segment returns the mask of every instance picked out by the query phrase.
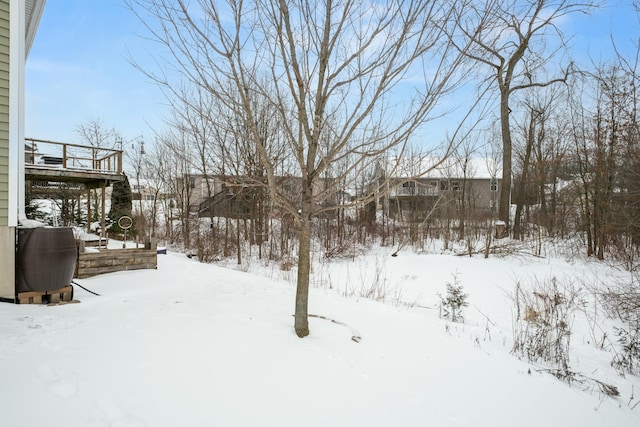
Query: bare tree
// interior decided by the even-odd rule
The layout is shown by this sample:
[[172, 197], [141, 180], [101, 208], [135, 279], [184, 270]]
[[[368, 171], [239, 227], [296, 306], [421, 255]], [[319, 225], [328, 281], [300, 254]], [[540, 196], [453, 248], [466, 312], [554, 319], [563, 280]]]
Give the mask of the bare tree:
[[[183, 130], [172, 130], [158, 136], [156, 143], [159, 148], [153, 157], [159, 161], [156, 165], [163, 179], [163, 184], [172, 196], [175, 203], [175, 214], [174, 207], [170, 209], [170, 219], [178, 219], [180, 229], [179, 236], [172, 232], [176, 241], [180, 240], [185, 249], [189, 249], [191, 245], [192, 219], [190, 210], [195, 197], [196, 181], [191, 160], [193, 156], [192, 146], [189, 142], [188, 137]], [[174, 224], [169, 224], [171, 228]]]
[[[104, 154], [101, 149], [106, 148], [114, 148], [116, 140], [119, 136], [118, 132], [114, 129], [107, 129], [100, 118], [96, 118], [88, 121], [77, 126], [76, 133], [78, 135], [80, 144], [85, 144], [92, 147], [92, 160], [91, 168], [95, 167], [95, 161]], [[90, 224], [100, 218], [97, 212], [102, 211], [101, 200], [94, 188], [90, 188], [87, 194], [87, 229], [90, 230]], [[92, 215], [91, 202], [93, 197], [93, 213]], [[104, 220], [101, 227], [104, 234]], [[104, 185], [101, 190], [104, 192]]]
[[569, 164], [570, 141], [569, 132], [569, 119], [564, 110], [569, 107], [566, 98], [567, 92], [564, 87], [562, 91], [551, 89], [548, 93], [548, 100], [541, 105], [548, 110], [544, 113], [545, 125], [544, 138], [538, 138], [538, 143], [535, 148], [538, 192], [541, 200], [538, 223], [546, 228], [547, 232], [552, 236], [559, 232], [563, 234], [566, 230], [566, 215], [562, 215], [559, 210], [563, 208], [560, 202], [560, 190], [565, 182], [572, 177], [568, 174]]
[[[461, 32], [466, 43], [471, 43], [473, 47], [469, 50], [464, 43], [460, 49], [470, 59], [489, 68], [489, 78], [484, 82], [496, 85], [499, 93], [499, 111], [502, 146], [502, 175], [498, 219], [506, 223], [509, 231], [509, 217], [512, 174], [511, 98], [514, 93], [524, 89], [545, 87], [560, 82], [565, 82], [571, 70], [571, 64], [567, 65], [563, 71], [558, 71], [558, 77], [546, 78], [542, 73], [564, 44], [564, 35], [557, 25], [558, 21], [565, 16], [577, 12], [587, 12], [594, 7], [591, 1], [577, 3], [566, 0], [486, 0], [481, 2], [473, 1], [470, 6], [456, 13], [457, 35]], [[559, 42], [550, 49], [546, 43], [553, 35]], [[459, 8], [467, 2], [452, 2], [452, 8]], [[451, 37], [456, 43], [458, 39]]]
[[526, 196], [531, 193], [527, 189], [529, 181], [529, 172], [531, 160], [531, 155], [534, 144], [537, 137], [536, 126], [539, 124], [542, 113], [533, 106], [529, 106], [529, 112], [527, 116], [527, 121], [522, 130], [524, 142], [524, 152], [520, 160], [520, 173], [516, 180], [515, 190], [512, 197], [515, 199], [516, 207], [513, 228], [513, 239], [521, 239], [522, 227], [522, 212], [526, 202], [528, 205], [530, 202]]
[[159, 217], [163, 218], [162, 229], [163, 236], [172, 244], [176, 238], [173, 227], [175, 200], [174, 198], [182, 186], [178, 186], [180, 177], [177, 175], [182, 170], [177, 166], [181, 162], [173, 153], [168, 142], [173, 141], [173, 137], [170, 133], [163, 135], [158, 135], [155, 145], [151, 143], [145, 156], [145, 168], [148, 177], [153, 186], [154, 198], [150, 218], [152, 236], [157, 236], [156, 231], [157, 222]]
[[[513, 238], [520, 239], [524, 236], [527, 223], [537, 222], [538, 256], [540, 253], [543, 228], [549, 233], [553, 233], [557, 202], [557, 187], [560, 170], [566, 160], [563, 140], [565, 136], [564, 119], [559, 119], [560, 114], [554, 115], [554, 110], [565, 112], [568, 104], [561, 104], [560, 93], [554, 87], [530, 92], [523, 103], [529, 111], [524, 116], [518, 133], [522, 140], [521, 148], [516, 146], [517, 166], [519, 173], [515, 173], [514, 197], [516, 208], [513, 227]], [[535, 221], [531, 217], [532, 205], [534, 207]], [[523, 218], [523, 211], [527, 212]]]
[[96, 148], [115, 148], [115, 143], [119, 133], [114, 129], [107, 129], [100, 118], [95, 118], [88, 121], [77, 126], [76, 131], [81, 144], [87, 144]]
[[[131, 0], [129, 4], [147, 26], [152, 38], [166, 47], [171, 57], [166, 72], [142, 71], [171, 91], [170, 72], [176, 71], [194, 86], [210, 92], [221, 102], [242, 113], [243, 125], [257, 150], [272, 200], [294, 218], [299, 234], [298, 270], [295, 312], [295, 331], [300, 338], [308, 335], [308, 301], [312, 218], [336, 209], [335, 194], [353, 184], [359, 174], [390, 153], [401, 157], [414, 134], [430, 118], [435, 105], [456, 82], [462, 61], [461, 53], [452, 48], [444, 34], [454, 17], [452, 8], [439, 1], [398, 0], [383, 5], [376, 2], [355, 0], [339, 1], [256, 0], [252, 1], [200, 2], [199, 8], [183, 0]], [[281, 123], [290, 158], [301, 181], [299, 196], [294, 198], [279, 185], [276, 175], [276, 161], [267, 150], [255, 104], [257, 98], [266, 102]], [[328, 170], [333, 172], [332, 185], [319, 185]], [[371, 193], [349, 202], [358, 204], [375, 196]], [[334, 163], [348, 164], [348, 168], [332, 169]]]
[[[523, 101], [523, 105], [527, 109], [527, 113], [523, 115], [518, 134], [522, 137], [521, 152], [516, 148], [519, 167], [519, 175], [516, 175], [516, 183], [513, 194], [516, 206], [513, 228], [513, 238], [521, 239], [523, 233], [522, 218], [523, 210], [533, 204], [539, 205], [538, 219], [538, 225], [547, 226], [548, 211], [546, 198], [547, 194], [546, 184], [555, 183], [558, 167], [557, 163], [562, 156], [561, 150], [554, 135], [558, 133], [552, 120], [552, 112], [554, 107], [558, 107], [558, 93], [552, 87], [547, 90], [534, 90], [527, 94], [527, 99]], [[552, 166], [556, 172], [552, 178], [549, 170]]]
[[575, 145], [575, 160], [581, 180], [582, 192], [581, 206], [584, 218], [584, 227], [587, 237], [587, 255], [593, 255], [602, 260], [611, 244], [618, 245], [630, 231], [628, 219], [623, 218], [624, 214], [633, 212], [634, 201], [632, 180], [628, 174], [628, 167], [636, 162], [638, 134], [637, 115], [636, 77], [626, 69], [620, 61], [611, 65], [599, 66], [593, 74], [585, 76], [583, 86], [572, 92], [573, 111], [573, 138]]
[[201, 174], [204, 179], [208, 198], [212, 196], [214, 191], [213, 174], [218, 169], [214, 146], [215, 142], [215, 101], [207, 92], [195, 90], [191, 91], [183, 88], [180, 96], [173, 99], [172, 109], [173, 113], [172, 126], [182, 132], [191, 149], [186, 153], [182, 153], [191, 164], [194, 170]]

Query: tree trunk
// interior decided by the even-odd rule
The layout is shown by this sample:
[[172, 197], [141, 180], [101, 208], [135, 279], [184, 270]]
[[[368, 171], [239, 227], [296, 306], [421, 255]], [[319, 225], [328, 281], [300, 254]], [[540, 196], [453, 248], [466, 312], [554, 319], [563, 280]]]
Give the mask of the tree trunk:
[[521, 238], [521, 228], [522, 212], [526, 199], [525, 193], [526, 191], [526, 184], [528, 177], [528, 171], [530, 163], [530, 159], [534, 141], [535, 124], [534, 120], [534, 112], [532, 108], [531, 113], [525, 151], [525, 155], [523, 160], [521, 176], [518, 191], [518, 197], [516, 210], [514, 219], [513, 238], [520, 240]]
[[230, 256], [229, 241], [229, 235], [231, 223], [229, 218], [227, 215], [225, 218], [225, 227], [224, 246], [223, 253], [225, 258]]
[[585, 205], [585, 228], [587, 235], [587, 256], [592, 256], [594, 252], [594, 246], [592, 228], [593, 230], [593, 221], [591, 213], [590, 201], [588, 195], [588, 191], [585, 187], [584, 193]]
[[242, 264], [241, 242], [241, 226], [240, 219], [239, 217], [236, 221], [236, 226], [237, 230], [236, 237], [237, 257], [237, 264], [240, 265]]
[[511, 186], [512, 160], [512, 146], [509, 115], [510, 111], [508, 104], [509, 94], [508, 88], [501, 89], [500, 114], [501, 129], [503, 152], [503, 159], [502, 172], [501, 189], [498, 213], [498, 219], [504, 222], [505, 226], [503, 235], [497, 237], [502, 238], [508, 236], [510, 227], [509, 221]]
[[466, 198], [467, 188], [466, 170], [464, 173], [464, 178], [460, 185], [460, 194], [458, 194], [460, 206], [459, 214], [458, 236], [459, 240], [463, 240], [465, 237], [465, 223], [467, 214], [466, 207]]
[[308, 201], [303, 203], [302, 216], [300, 225], [299, 240], [298, 262], [297, 285], [295, 303], [295, 318], [294, 325], [295, 331], [298, 337], [302, 338], [309, 335], [308, 316], [308, 302], [309, 288], [310, 266], [311, 238], [311, 221], [308, 214], [310, 208], [303, 205], [310, 205]]

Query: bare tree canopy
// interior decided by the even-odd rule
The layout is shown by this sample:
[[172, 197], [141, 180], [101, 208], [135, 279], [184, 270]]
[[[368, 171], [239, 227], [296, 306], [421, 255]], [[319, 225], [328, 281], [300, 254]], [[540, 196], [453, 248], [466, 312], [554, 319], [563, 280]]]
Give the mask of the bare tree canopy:
[[[325, 1], [267, 0], [215, 2], [203, 1], [195, 3], [179, 0], [130, 0], [129, 5], [146, 25], [152, 39], [166, 48], [167, 56], [159, 60], [162, 69], [140, 69], [174, 96], [181, 97], [181, 85], [187, 85], [210, 94], [240, 119], [242, 129], [235, 129], [255, 146], [273, 200], [293, 215], [300, 232], [295, 328], [300, 337], [308, 334], [307, 309], [310, 261], [310, 234], [312, 217], [327, 209], [334, 195], [348, 187], [361, 173], [390, 152], [399, 157], [403, 155], [412, 137], [429, 119], [435, 105], [456, 85], [467, 48], [458, 44], [455, 49], [445, 33], [455, 31], [455, 14], [460, 12], [441, 1], [399, 0], [383, 3], [361, 0]], [[302, 179], [301, 197], [294, 199], [280, 192], [275, 169], [282, 160], [271, 150], [270, 139], [277, 131], [287, 148], [284, 154], [295, 167], [292, 172]], [[278, 129], [264, 125], [264, 105], [276, 120]], [[334, 184], [320, 188], [317, 183], [328, 175]]]
[[[456, 31], [450, 34], [450, 38], [465, 54], [472, 61], [488, 68], [486, 83], [496, 85], [499, 93], [499, 112], [503, 154], [503, 169], [498, 217], [509, 226], [510, 199], [512, 178], [512, 148], [510, 116], [512, 112], [510, 105], [510, 96], [521, 89], [546, 87], [556, 83], [565, 82], [572, 69], [572, 63], [565, 64], [564, 69], [549, 70], [550, 63], [565, 46], [564, 35], [558, 26], [558, 21], [569, 14], [581, 12], [586, 13], [596, 6], [590, 1], [577, 3], [569, 0], [485, 0], [481, 1], [464, 2], [454, 1], [450, 2], [451, 8], [459, 10], [455, 13]], [[547, 78], [548, 72], [557, 73], [555, 77]]]
[[82, 123], [77, 126], [76, 132], [82, 144], [87, 144], [93, 147], [100, 148], [104, 148], [106, 147], [111, 148], [115, 146], [115, 141], [119, 135], [115, 129], [107, 129], [100, 118], [96, 118], [87, 121], [86, 123]]

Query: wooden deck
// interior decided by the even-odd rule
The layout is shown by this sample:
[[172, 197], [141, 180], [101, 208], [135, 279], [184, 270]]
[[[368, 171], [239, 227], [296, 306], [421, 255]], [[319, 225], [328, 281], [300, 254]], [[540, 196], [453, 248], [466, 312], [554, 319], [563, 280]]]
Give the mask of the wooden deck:
[[32, 139], [27, 138], [25, 152], [25, 180], [37, 183], [38, 182], [46, 183], [49, 188], [54, 187], [56, 183], [68, 183], [83, 184], [86, 189], [100, 188], [125, 179], [122, 170], [122, 151], [117, 150], [44, 140]]

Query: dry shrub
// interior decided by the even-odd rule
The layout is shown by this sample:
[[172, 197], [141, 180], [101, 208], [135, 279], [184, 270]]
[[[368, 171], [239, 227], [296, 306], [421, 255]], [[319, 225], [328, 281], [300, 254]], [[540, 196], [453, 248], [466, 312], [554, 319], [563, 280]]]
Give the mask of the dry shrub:
[[622, 373], [640, 374], [640, 286], [637, 276], [630, 280], [620, 281], [599, 294], [602, 305], [609, 316], [620, 321], [622, 325], [614, 328], [617, 338], [615, 352], [611, 364]]
[[514, 321], [514, 341], [512, 352], [520, 357], [524, 357], [531, 362], [544, 361], [568, 371], [571, 330], [571, 325], [579, 294], [571, 282], [559, 283], [558, 279], [554, 277], [544, 282], [537, 281], [531, 290], [524, 290], [518, 282], [515, 293], [512, 297], [515, 307], [516, 315]]

